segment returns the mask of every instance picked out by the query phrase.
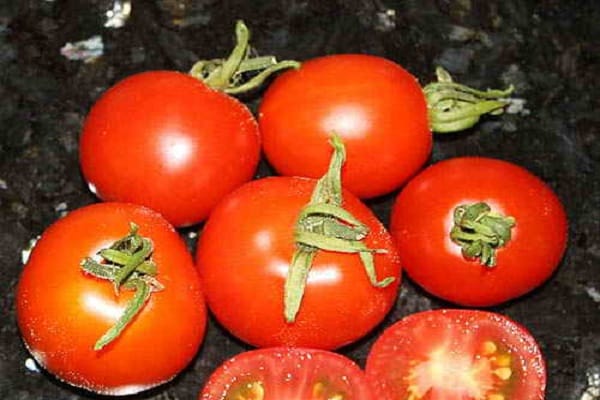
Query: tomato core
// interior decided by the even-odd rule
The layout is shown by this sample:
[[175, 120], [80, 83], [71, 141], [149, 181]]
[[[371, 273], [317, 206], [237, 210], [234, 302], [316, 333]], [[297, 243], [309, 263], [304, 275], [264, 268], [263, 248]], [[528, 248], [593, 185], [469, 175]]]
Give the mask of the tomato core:
[[408, 400], [432, 399], [457, 400], [471, 399], [476, 400], [504, 400], [507, 389], [507, 384], [512, 375], [511, 356], [508, 351], [500, 347], [494, 341], [485, 341], [474, 355], [454, 352], [444, 347], [437, 348], [431, 352], [423, 360], [412, 360], [410, 371], [406, 379], [407, 383]]

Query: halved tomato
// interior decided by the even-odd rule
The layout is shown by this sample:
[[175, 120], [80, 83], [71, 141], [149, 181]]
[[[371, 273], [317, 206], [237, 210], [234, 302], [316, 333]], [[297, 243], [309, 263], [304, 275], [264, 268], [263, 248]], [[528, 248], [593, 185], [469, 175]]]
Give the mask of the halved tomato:
[[366, 369], [367, 377], [372, 381], [377, 399], [443, 400], [544, 400], [546, 377], [545, 363], [536, 341], [525, 328], [503, 315], [487, 311], [446, 309], [421, 312], [407, 316], [386, 329], [375, 342], [367, 358]]
[[244, 352], [227, 360], [214, 371], [199, 396], [198, 400], [374, 400], [370, 385], [363, 371], [349, 358], [329, 351], [303, 348], [272, 347]]

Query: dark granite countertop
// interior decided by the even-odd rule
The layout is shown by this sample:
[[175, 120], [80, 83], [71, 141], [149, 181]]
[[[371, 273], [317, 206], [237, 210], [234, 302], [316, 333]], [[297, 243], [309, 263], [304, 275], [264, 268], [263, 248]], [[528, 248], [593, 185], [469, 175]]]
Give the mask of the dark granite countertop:
[[[319, 1], [284, 0], [280, 1], [151, 0], [134, 2], [131, 15], [122, 28], [106, 27], [106, 11], [123, 2], [103, 0], [84, 1], [0, 1], [0, 269], [0, 398], [14, 400], [95, 398], [87, 393], [77, 392], [31, 367], [15, 323], [14, 290], [22, 266], [21, 252], [28, 242], [64, 212], [96, 201], [83, 182], [78, 166], [77, 145], [82, 121], [93, 101], [108, 87], [128, 74], [151, 69], [187, 70], [195, 60], [226, 55], [233, 42], [234, 20], [244, 19], [253, 32], [252, 44], [260, 53], [301, 60], [325, 54], [352, 52], [384, 56], [403, 65], [424, 83], [433, 79], [434, 66], [442, 64], [461, 82], [484, 88], [515, 84], [517, 97], [526, 100], [522, 112], [484, 119], [478, 126], [463, 133], [436, 137], [431, 162], [459, 155], [482, 155], [514, 161], [545, 180], [564, 202], [570, 221], [569, 247], [557, 272], [545, 285], [525, 297], [493, 309], [526, 325], [540, 343], [548, 366], [547, 400], [580, 400], [594, 375], [600, 380], [600, 155], [599, 104], [600, 4], [595, 0], [582, 1], [462, 0], [391, 1], [387, 0]], [[211, 323], [204, 346], [190, 367], [171, 383], [135, 399], [193, 399], [210, 372], [224, 359], [246, 348]], [[387, 324], [408, 313], [448, 305], [424, 294], [406, 279]], [[66, 43], [83, 40], [99, 34], [104, 44], [103, 55], [93, 62], [70, 60], [59, 51]], [[362, 364], [372, 337], [342, 351]], [[392, 195], [369, 202], [386, 224]], [[254, 111], [260, 99], [260, 93], [242, 98]], [[180, 233], [193, 244], [187, 229]], [[262, 164], [259, 175], [270, 173]]]

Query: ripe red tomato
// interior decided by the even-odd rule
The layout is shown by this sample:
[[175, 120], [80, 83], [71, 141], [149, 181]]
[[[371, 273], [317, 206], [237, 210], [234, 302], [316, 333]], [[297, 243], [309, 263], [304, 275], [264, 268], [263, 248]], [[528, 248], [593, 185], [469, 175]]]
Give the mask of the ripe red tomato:
[[85, 121], [80, 141], [80, 162], [83, 174], [93, 192], [102, 200], [130, 202], [147, 206], [161, 213], [175, 226], [190, 225], [204, 220], [212, 208], [225, 194], [252, 178], [259, 160], [260, 142], [257, 123], [248, 109], [237, 100], [221, 92], [210, 88], [199, 80], [185, 74], [172, 71], [153, 71], [136, 74], [125, 79], [111, 88], [95, 103]]
[[247, 183], [229, 195], [214, 209], [205, 225], [198, 242], [196, 258], [208, 305], [220, 323], [235, 336], [253, 345], [262, 347], [284, 345], [329, 349], [337, 348], [361, 338], [381, 321], [394, 303], [400, 279], [400, 265], [390, 235], [370, 210], [349, 192], [343, 191], [343, 206], [370, 229], [364, 241], [369, 248], [385, 249], [387, 253], [374, 253], [375, 270], [378, 278], [395, 277], [394, 281], [386, 287], [376, 287], [371, 284], [358, 255], [329, 251], [319, 251], [315, 256], [299, 311], [294, 322], [288, 323], [284, 318], [284, 284], [296, 246], [294, 242], [294, 228], [301, 210], [309, 201], [317, 180], [295, 177], [269, 177]]
[[[62, 381], [97, 393], [119, 395], [135, 393], [161, 384], [171, 379], [187, 365], [195, 355], [204, 336], [206, 320], [206, 310], [197, 273], [187, 247], [170, 224], [154, 211], [140, 206], [116, 203], [101, 203], [75, 210], [49, 227], [43, 234], [35, 246], [19, 280], [16, 294], [17, 320], [25, 344], [39, 364]], [[81, 262], [88, 257], [96, 258], [96, 253], [127, 234], [131, 222], [136, 223], [140, 235], [149, 239], [154, 247], [151, 257], [156, 267], [155, 279], [163, 288], [152, 293], [141, 310], [117, 337], [100, 350], [94, 350], [94, 344], [122, 315], [135, 292], [122, 288], [116, 296], [113, 284], [82, 271]]]
[[[523, 168], [505, 161], [478, 157], [461, 157], [440, 162], [426, 169], [408, 183], [398, 196], [393, 207], [391, 217], [391, 232], [395, 239], [403, 266], [410, 277], [427, 291], [448, 301], [471, 306], [490, 306], [518, 297], [538, 286], [548, 278], [557, 267], [565, 250], [567, 237], [567, 219], [560, 200], [544, 182]], [[492, 211], [465, 222], [471, 224], [456, 234], [465, 238], [465, 246], [473, 246], [463, 253], [459, 244], [451, 239], [455, 211], [465, 212], [457, 207], [466, 204], [477, 204], [481, 202], [488, 204]], [[502, 226], [496, 214], [504, 215], [512, 227]], [[507, 237], [484, 233], [485, 229], [508, 233]], [[501, 245], [492, 251], [488, 246], [479, 247], [489, 241]], [[468, 252], [482, 250], [483, 259]], [[480, 226], [481, 232], [476, 234], [474, 226]], [[488, 256], [488, 265], [480, 264]]]
[[368, 400], [375, 399], [372, 394], [370, 385], [363, 372], [353, 361], [339, 354], [322, 350], [280, 347], [282, 348], [268, 348], [244, 352], [224, 362], [211, 376], [199, 396], [198, 400], [251, 399], [278, 400], [329, 400], [333, 399], [346, 400]]
[[327, 139], [332, 133], [337, 133], [346, 142], [348, 158], [343, 171], [343, 181], [346, 188], [361, 198], [375, 197], [395, 190], [421, 167], [429, 157], [432, 144], [432, 137], [428, 124], [427, 106], [423, 92], [415, 77], [395, 63], [380, 57], [357, 55], [335, 55], [316, 58], [303, 63], [299, 69], [287, 71], [278, 77], [268, 88], [260, 106], [258, 118], [265, 156], [279, 174], [318, 177], [326, 170], [330, 152]]
[[545, 364], [536, 341], [524, 327], [500, 314], [474, 310], [434, 310], [409, 315], [386, 329], [373, 345], [367, 358], [366, 373], [373, 385], [377, 399], [406, 399], [473, 400], [479, 399], [496, 400], [543, 400], [546, 381]]

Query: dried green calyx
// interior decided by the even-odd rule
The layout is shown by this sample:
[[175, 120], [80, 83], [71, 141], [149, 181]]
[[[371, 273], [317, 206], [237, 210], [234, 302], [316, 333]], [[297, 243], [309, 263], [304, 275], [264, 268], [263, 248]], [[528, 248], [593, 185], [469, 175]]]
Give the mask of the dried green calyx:
[[450, 235], [452, 241], [460, 246], [463, 256], [470, 260], [478, 259], [481, 265], [488, 267], [494, 267], [496, 264], [496, 250], [506, 245], [511, 240], [511, 230], [515, 226], [516, 222], [514, 218], [510, 216], [505, 216], [492, 211], [489, 205], [480, 201], [479, 203], [458, 206], [454, 212], [454, 225], [451, 230]]
[[[238, 94], [258, 88], [267, 78], [277, 71], [290, 68], [300, 68], [300, 62], [288, 60], [279, 61], [273, 56], [252, 57], [252, 50], [249, 44], [250, 32], [242, 20], [236, 22], [236, 45], [227, 59], [200, 60], [194, 64], [189, 73], [192, 76], [202, 81], [212, 88], [230, 94]], [[247, 81], [246, 76], [251, 76]]]
[[332, 135], [330, 142], [334, 149], [329, 168], [325, 175], [317, 182], [310, 201], [302, 210], [298, 218], [295, 231], [296, 250], [291, 262], [284, 288], [284, 316], [287, 322], [293, 322], [299, 310], [309, 272], [314, 258], [318, 251], [327, 251], [356, 254], [360, 257], [368, 278], [373, 286], [380, 287], [386, 287], [394, 281], [394, 277], [387, 277], [381, 280], [377, 279], [374, 263], [373, 253], [382, 253], [386, 250], [368, 248], [363, 240], [368, 234], [369, 228], [342, 207], [341, 169], [345, 159], [345, 149], [340, 136]]
[[510, 95], [514, 89], [512, 85], [504, 90], [492, 90], [480, 91], [461, 84], [455, 83], [449, 73], [439, 66], [436, 71], [438, 81], [430, 83], [423, 88], [428, 108], [429, 124], [432, 131], [439, 133], [457, 132], [474, 126], [484, 114], [497, 115], [503, 113], [504, 109], [510, 102], [505, 98]]
[[141, 310], [149, 299], [152, 293], [164, 289], [163, 285], [155, 278], [157, 274], [157, 265], [152, 261], [153, 245], [151, 240], [139, 235], [137, 225], [131, 222], [129, 234], [113, 243], [110, 247], [100, 250], [98, 254], [101, 260], [97, 261], [90, 257], [85, 258], [81, 263], [81, 267], [84, 272], [100, 279], [106, 280], [112, 283], [116, 294], [122, 289], [135, 291], [134, 295], [127, 305], [123, 313], [117, 321], [94, 345], [94, 350], [100, 350], [119, 336], [126, 327]]

